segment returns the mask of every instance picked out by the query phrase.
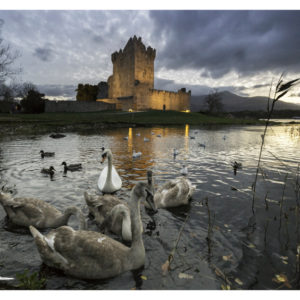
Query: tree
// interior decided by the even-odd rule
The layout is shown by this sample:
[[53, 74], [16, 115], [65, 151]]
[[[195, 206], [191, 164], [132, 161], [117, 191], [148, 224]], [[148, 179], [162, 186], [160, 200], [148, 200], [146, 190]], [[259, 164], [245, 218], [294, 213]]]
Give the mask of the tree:
[[40, 93], [36, 90], [29, 90], [26, 97], [23, 98], [20, 103], [22, 107], [26, 113], [43, 113], [45, 110], [45, 99], [43, 98], [45, 95]]
[[29, 91], [38, 91], [37, 87], [32, 83], [30, 82], [24, 82], [24, 83], [20, 85], [16, 88], [17, 92], [17, 96], [21, 98], [24, 98], [28, 96]]
[[[14, 69], [13, 70], [12, 65], [16, 58], [17, 58], [21, 55], [17, 52], [12, 50], [10, 45], [9, 44], [5, 44], [3, 39], [0, 36], [0, 83], [4, 83], [6, 79], [15, 74], [19, 72], [19, 70]], [[4, 23], [4, 22], [1, 18], [0, 21], [0, 35], [1, 33], [1, 29]]]
[[14, 99], [14, 91], [12, 87], [11, 89], [11, 87], [4, 84], [0, 84], [0, 96], [2, 100], [7, 101], [13, 101]]
[[98, 92], [98, 87], [97, 85], [93, 85], [87, 84], [84, 85], [80, 83], [79, 85], [78, 83], [78, 88], [76, 89], [77, 93], [76, 98], [77, 101], [96, 101]]
[[205, 101], [208, 108], [209, 113], [213, 113], [220, 112], [223, 110], [223, 105], [221, 100], [222, 100], [221, 96], [217, 89], [214, 89], [206, 96]]

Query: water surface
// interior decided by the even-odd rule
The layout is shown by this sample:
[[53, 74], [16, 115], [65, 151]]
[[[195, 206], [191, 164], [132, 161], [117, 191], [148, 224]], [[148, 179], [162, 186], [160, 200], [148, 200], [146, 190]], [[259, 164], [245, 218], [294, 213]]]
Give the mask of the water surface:
[[[161, 209], [153, 217], [147, 213], [143, 205], [141, 211], [144, 228], [143, 236], [146, 252], [146, 262], [144, 268], [102, 281], [86, 281], [66, 276], [61, 272], [47, 267], [42, 263], [32, 238], [27, 230], [12, 229], [6, 223], [4, 210], [0, 206], [0, 276], [14, 277], [25, 269], [38, 272], [47, 279], [46, 289], [219, 289], [228, 285], [232, 289], [278, 289], [297, 288], [297, 248], [299, 244], [298, 217], [295, 188], [300, 149], [300, 124], [269, 127], [256, 189], [255, 215], [252, 214], [252, 190], [263, 130], [262, 126], [191, 127], [187, 126], [176, 127], [130, 128], [108, 129], [92, 133], [67, 133], [65, 138], [54, 140], [47, 135], [2, 137], [0, 141], [0, 181], [15, 189], [18, 196], [37, 197], [51, 203], [61, 210], [70, 205], [79, 206], [87, 213], [83, 195], [84, 191], [100, 194], [96, 185], [100, 173], [104, 166], [100, 164], [101, 147], [111, 148], [113, 155], [113, 162], [123, 181], [123, 187], [116, 195], [123, 199], [128, 199], [130, 190], [138, 181], [145, 180], [147, 170], [152, 169], [157, 187], [178, 176], [182, 165], [187, 165], [189, 172], [188, 177], [197, 188], [189, 205], [169, 210]], [[168, 275], [162, 275], [161, 267], [169, 257], [183, 225], [183, 229]], [[82, 163], [83, 171], [63, 173], [62, 161], [69, 163]], [[40, 169], [54, 165], [56, 171], [53, 180], [41, 174]], [[55, 157], [41, 159], [39, 153], [41, 149], [55, 152]], [[289, 283], [278, 283], [274, 279], [277, 274], [285, 275]], [[231, 165], [235, 160], [243, 165], [235, 175]], [[136, 160], [132, 158], [133, 150], [142, 152], [142, 156]], [[173, 157], [173, 148], [179, 149], [180, 155]], [[90, 230], [97, 230], [93, 222], [89, 221]], [[78, 223], [72, 218], [70, 224], [76, 228]], [[144, 137], [150, 138], [150, 142], [144, 142]], [[151, 226], [155, 220], [156, 227]]]

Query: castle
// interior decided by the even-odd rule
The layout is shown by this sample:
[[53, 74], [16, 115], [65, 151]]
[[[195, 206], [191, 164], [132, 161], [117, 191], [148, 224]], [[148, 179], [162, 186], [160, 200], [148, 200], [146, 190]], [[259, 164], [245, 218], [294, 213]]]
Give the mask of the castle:
[[152, 109], [157, 110], [165, 110], [190, 111], [190, 101], [191, 91], [187, 92], [184, 87], [177, 92], [173, 92], [154, 89], [154, 62], [156, 54], [156, 50], [150, 47], [146, 48], [141, 39], [135, 36], [129, 39], [124, 49], [112, 54], [111, 58], [113, 65], [113, 74], [108, 78], [107, 82], [100, 82], [98, 86], [98, 93], [96, 101], [101, 102], [115, 104], [116, 109], [134, 111], [139, 111]]

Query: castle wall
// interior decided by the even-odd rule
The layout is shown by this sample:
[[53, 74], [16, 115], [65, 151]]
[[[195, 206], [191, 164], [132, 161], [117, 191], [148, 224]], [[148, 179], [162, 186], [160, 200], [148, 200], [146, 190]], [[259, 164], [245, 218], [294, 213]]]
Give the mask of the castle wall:
[[136, 49], [135, 50], [135, 67], [134, 71], [135, 85], [142, 84], [143, 84], [148, 87], [146, 88], [153, 89], [154, 87], [154, 62], [156, 51], [150, 47], [146, 49], [142, 42], [140, 38], [139, 38], [137, 43], [135, 45]]
[[114, 98], [131, 96], [133, 95], [134, 81], [134, 58], [133, 51], [125, 48], [124, 51], [121, 50], [112, 54], [113, 70], [113, 74], [109, 81], [109, 98]]
[[46, 101], [45, 104], [45, 112], [91, 112], [107, 110], [112, 110], [116, 109], [116, 105], [114, 104], [107, 103], [101, 102], [91, 102], [83, 101], [85, 102], [75, 101]]
[[134, 98], [134, 104], [133, 109], [138, 111], [150, 109], [151, 107], [150, 99], [151, 97], [151, 92], [152, 90], [148, 88], [148, 84], [139, 84], [139, 85], [135, 87]]
[[151, 109], [163, 110], [165, 105], [165, 110], [172, 110], [181, 111], [190, 110], [190, 97], [191, 93], [189, 92], [184, 92], [180, 90], [177, 92], [163, 91], [165, 90], [157, 90], [153, 89], [151, 90], [150, 91], [149, 100], [149, 104], [148, 104]]

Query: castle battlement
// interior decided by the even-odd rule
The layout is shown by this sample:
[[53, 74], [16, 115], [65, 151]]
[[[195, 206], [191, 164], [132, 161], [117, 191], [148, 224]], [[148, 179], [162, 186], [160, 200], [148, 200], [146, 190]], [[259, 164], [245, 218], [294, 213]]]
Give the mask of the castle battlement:
[[123, 50], [121, 48], [120, 50], [115, 52], [111, 55], [111, 59], [113, 63], [114, 63], [119, 60], [124, 60], [127, 56], [131, 56], [135, 54], [135, 52], [140, 52], [140, 53], [145, 55], [150, 59], [154, 60], [156, 55], [156, 50], [153, 48], [149, 46], [146, 48], [142, 41], [141, 37], [137, 38], [135, 35], [134, 37], [129, 39], [126, 45]]
[[162, 90], [156, 89], [150, 89], [151, 92], [158, 94], [187, 94], [191, 95], [191, 91], [190, 90], [187, 92], [186, 92], [185, 88], [181, 88], [183, 89], [179, 89], [177, 92], [173, 91]]

